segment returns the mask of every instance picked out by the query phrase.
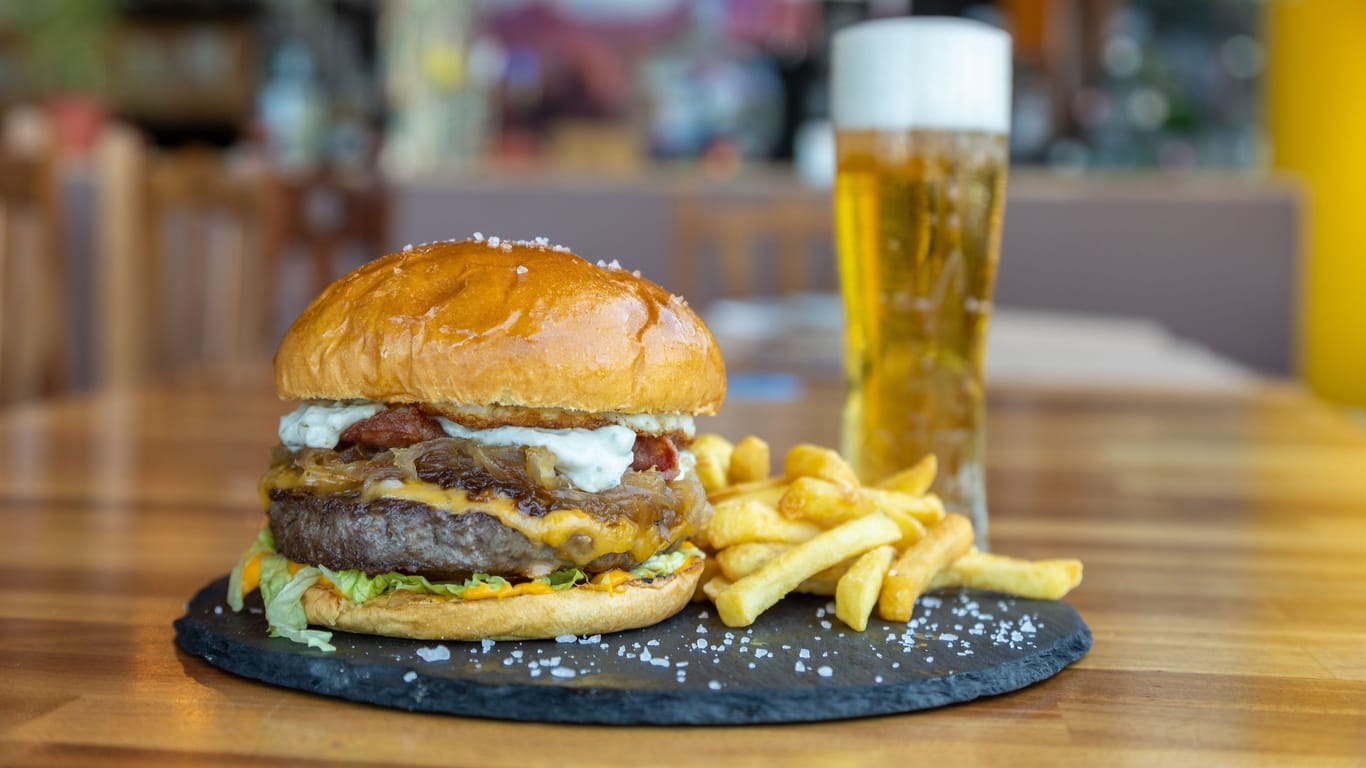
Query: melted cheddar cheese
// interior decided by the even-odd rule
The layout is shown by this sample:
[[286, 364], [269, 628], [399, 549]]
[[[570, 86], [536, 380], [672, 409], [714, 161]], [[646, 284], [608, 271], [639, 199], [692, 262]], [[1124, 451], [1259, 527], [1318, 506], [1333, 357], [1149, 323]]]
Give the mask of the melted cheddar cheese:
[[[361, 500], [367, 503], [384, 497], [419, 502], [455, 515], [473, 511], [491, 515], [505, 526], [519, 532], [529, 540], [551, 546], [562, 560], [582, 566], [605, 554], [627, 552], [641, 562], [668, 544], [657, 528], [640, 529], [632, 520], [621, 519], [606, 521], [596, 519], [580, 509], [557, 509], [539, 517], [522, 513], [511, 499], [499, 498], [483, 501], [472, 501], [464, 489], [446, 489], [434, 484], [415, 480], [390, 480], [372, 484], [361, 492]], [[344, 492], [355, 488], [313, 477], [293, 466], [282, 465], [271, 469], [261, 481], [262, 498], [268, 507], [270, 490], [305, 489], [314, 493]]]

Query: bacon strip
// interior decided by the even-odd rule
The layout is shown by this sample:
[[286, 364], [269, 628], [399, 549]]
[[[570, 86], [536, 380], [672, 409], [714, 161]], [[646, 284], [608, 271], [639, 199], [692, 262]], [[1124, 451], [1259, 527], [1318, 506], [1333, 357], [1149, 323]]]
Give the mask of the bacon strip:
[[406, 447], [421, 442], [445, 436], [437, 420], [421, 412], [417, 407], [401, 406], [384, 410], [369, 418], [351, 425], [340, 436], [340, 442], [365, 445], [388, 449]]
[[678, 451], [669, 436], [654, 436], [637, 434], [633, 449], [634, 458], [632, 468], [636, 471], [647, 471], [652, 468], [658, 470], [666, 481], [673, 481], [679, 473], [678, 461], [679, 457]]

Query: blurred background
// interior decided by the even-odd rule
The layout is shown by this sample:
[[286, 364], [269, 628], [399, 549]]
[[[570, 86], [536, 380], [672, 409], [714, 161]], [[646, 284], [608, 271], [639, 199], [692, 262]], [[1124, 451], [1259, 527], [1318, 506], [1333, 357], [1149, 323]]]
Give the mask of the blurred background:
[[[1073, 377], [1182, 386], [1268, 376], [1298, 378], [1327, 400], [1366, 405], [1366, 259], [1353, 205], [1356, 179], [1366, 178], [1366, 5], [1354, 0], [863, 0], [46, 0], [0, 0], [0, 400], [135, 382], [206, 362], [266, 360], [285, 325], [328, 280], [388, 249], [479, 232], [517, 238], [549, 237], [596, 261], [617, 259], [703, 307], [737, 359], [756, 355], [755, 368], [807, 365], [838, 375], [837, 356], [808, 349], [819, 333], [839, 335], [828, 203], [834, 155], [827, 117], [828, 44], [834, 31], [862, 19], [903, 15], [964, 15], [1005, 27], [1014, 37], [1015, 73], [1011, 157], [993, 369], [1027, 378]], [[786, 326], [809, 326], [795, 345], [772, 344], [775, 307]]]

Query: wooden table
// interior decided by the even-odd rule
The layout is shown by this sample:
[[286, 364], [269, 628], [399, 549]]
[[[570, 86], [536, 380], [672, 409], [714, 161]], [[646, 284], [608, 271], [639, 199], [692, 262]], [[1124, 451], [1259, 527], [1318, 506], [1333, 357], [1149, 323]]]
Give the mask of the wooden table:
[[[1047, 682], [1010, 695], [918, 714], [812, 725], [717, 728], [607, 728], [507, 723], [405, 713], [278, 689], [225, 674], [173, 647], [171, 625], [192, 593], [227, 570], [261, 523], [254, 486], [285, 405], [276, 401], [259, 376], [179, 387], [166, 386], [9, 410], [0, 420], [0, 764], [138, 765], [171, 761], [200, 765], [307, 765], [338, 761], [409, 765], [600, 765], [883, 764], [1100, 765], [1113, 764], [1366, 765], [1366, 437], [1356, 425], [1292, 391], [1274, 387], [1233, 396], [1006, 389], [992, 392], [989, 479], [994, 548], [1023, 556], [1072, 555], [1086, 560], [1086, 582], [1069, 599], [1095, 631], [1090, 656]], [[819, 387], [785, 404], [731, 401], [716, 428], [771, 435], [776, 443], [833, 438], [839, 393]]]

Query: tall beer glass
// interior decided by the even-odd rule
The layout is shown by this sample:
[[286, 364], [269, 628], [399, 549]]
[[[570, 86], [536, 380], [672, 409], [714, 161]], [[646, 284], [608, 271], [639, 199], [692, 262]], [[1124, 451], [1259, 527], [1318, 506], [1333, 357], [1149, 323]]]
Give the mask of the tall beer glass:
[[998, 257], [1007, 168], [1011, 68], [1009, 35], [984, 23], [952, 18], [905, 18], [861, 23], [836, 33], [833, 45], [832, 108], [838, 158], [835, 191], [835, 219], [841, 281], [847, 319], [846, 370], [849, 387], [843, 423], [843, 448], [865, 481], [876, 481], [933, 452], [940, 467], [934, 488], [949, 509], [972, 518], [980, 546], [984, 546], [987, 524], [984, 478], [984, 356]]

